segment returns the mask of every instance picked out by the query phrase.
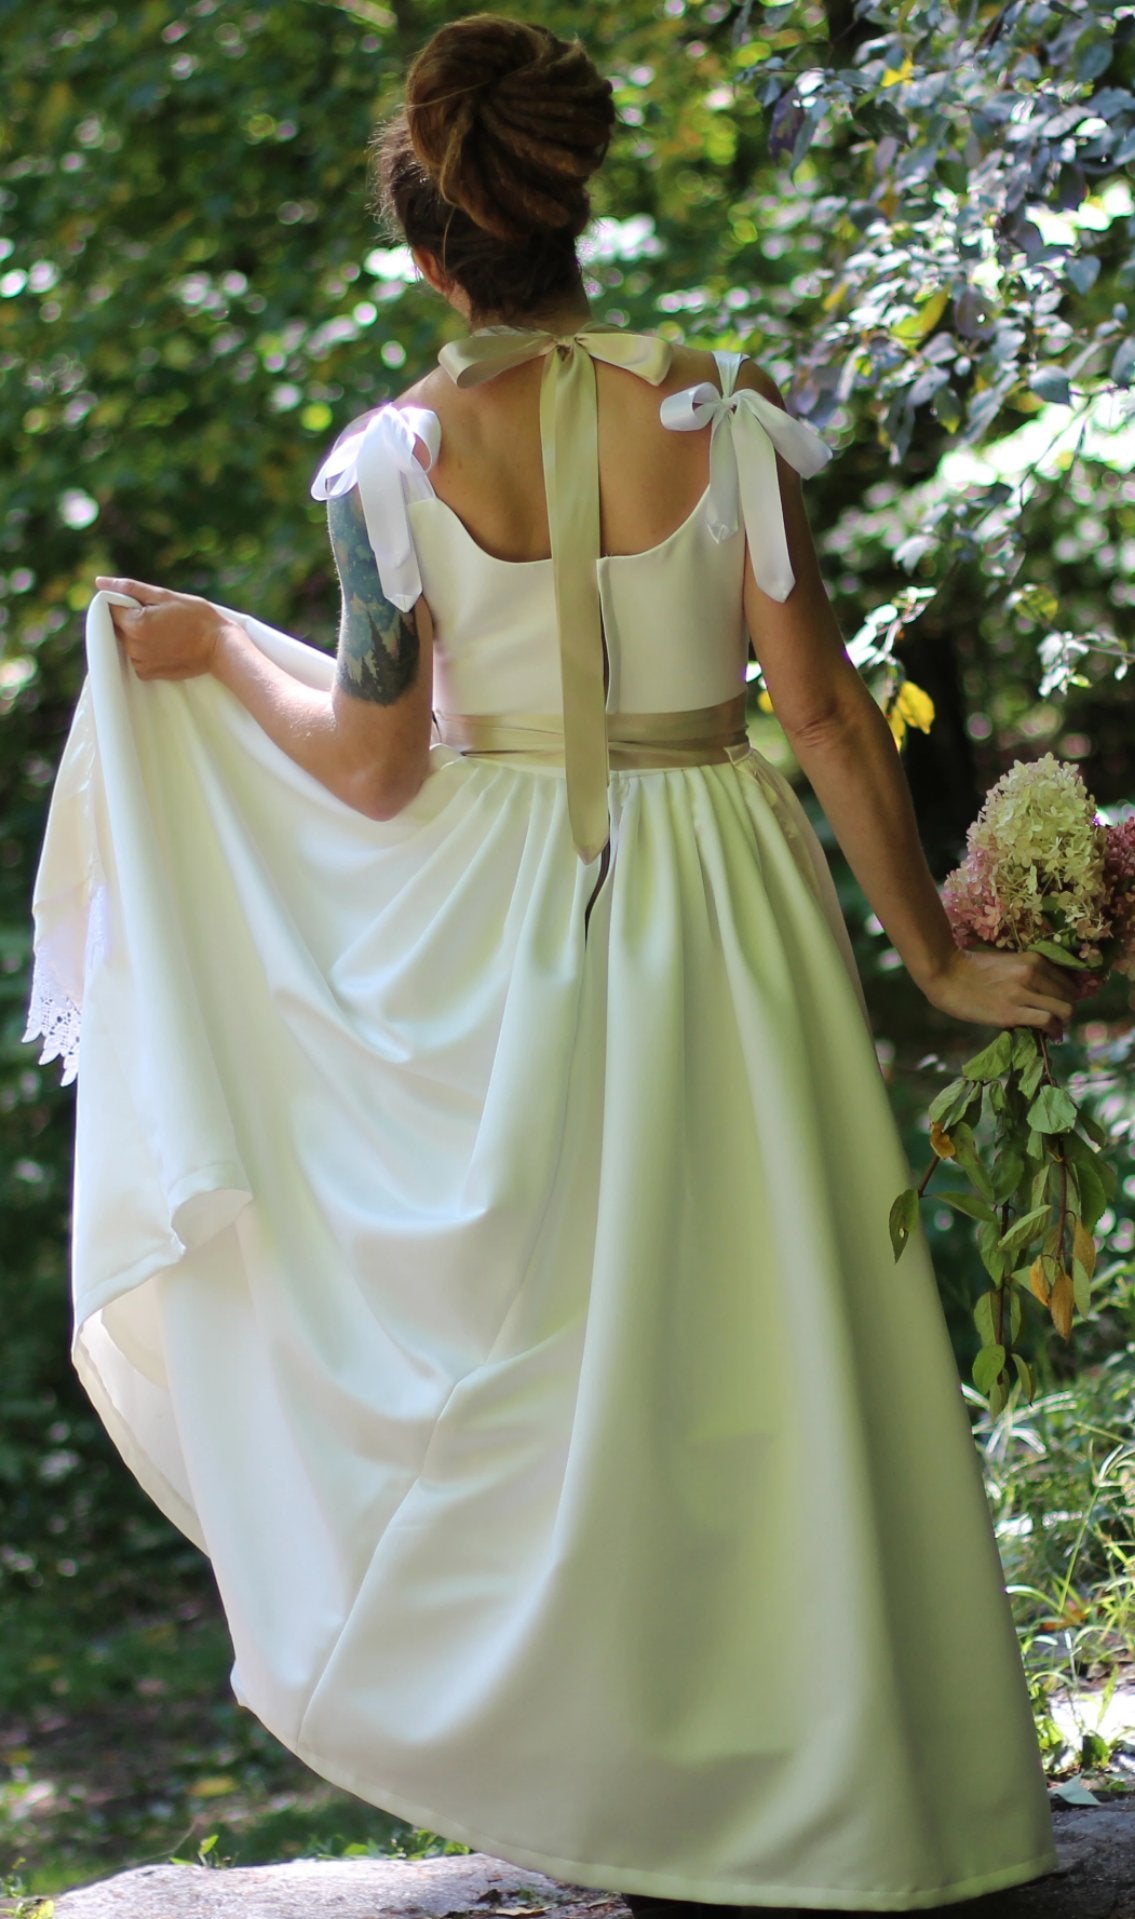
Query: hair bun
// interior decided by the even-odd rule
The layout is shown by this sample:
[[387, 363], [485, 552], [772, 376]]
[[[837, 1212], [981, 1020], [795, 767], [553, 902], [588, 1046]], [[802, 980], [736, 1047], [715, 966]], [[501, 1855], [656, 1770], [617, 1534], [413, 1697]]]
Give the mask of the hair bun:
[[445, 201], [463, 210], [476, 225], [506, 241], [519, 242], [544, 228], [579, 235], [589, 215], [586, 181], [602, 162], [615, 124], [611, 89], [578, 41], [561, 40], [546, 29], [487, 14], [475, 14], [441, 28], [414, 61], [407, 78], [406, 113], [414, 153]]

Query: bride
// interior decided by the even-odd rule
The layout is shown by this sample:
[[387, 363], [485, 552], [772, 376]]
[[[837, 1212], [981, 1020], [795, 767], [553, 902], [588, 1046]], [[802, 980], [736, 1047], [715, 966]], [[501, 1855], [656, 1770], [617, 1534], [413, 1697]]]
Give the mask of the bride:
[[239, 612], [141, 581], [101, 578], [88, 622], [89, 676], [56, 788], [37, 894], [37, 1025], [58, 1048], [81, 1020], [74, 1245], [76, 1365], [124, 1457], [156, 1502], [212, 1559], [234, 1643], [236, 1695], [317, 1771], [399, 1816], [562, 1878], [657, 1902], [865, 1912], [925, 1909], [1030, 1879], [1054, 1865], [1047, 1797], [980, 1476], [923, 1239], [894, 1268], [886, 1212], [907, 1176], [825, 856], [790, 786], [747, 742], [744, 668], [751, 643], [786, 733], [880, 922], [929, 1002], [959, 1019], [1057, 1033], [1072, 1010], [1060, 971], [1040, 956], [957, 950], [925, 861], [891, 733], [849, 661], [818, 570], [799, 483], [831, 454], [751, 360], [609, 329], [590, 314], [574, 249], [614, 124], [611, 91], [578, 42], [489, 14], [443, 26], [417, 58], [376, 154], [382, 195], [425, 276], [469, 327], [397, 401], [349, 424], [316, 475], [343, 590], [335, 661]]

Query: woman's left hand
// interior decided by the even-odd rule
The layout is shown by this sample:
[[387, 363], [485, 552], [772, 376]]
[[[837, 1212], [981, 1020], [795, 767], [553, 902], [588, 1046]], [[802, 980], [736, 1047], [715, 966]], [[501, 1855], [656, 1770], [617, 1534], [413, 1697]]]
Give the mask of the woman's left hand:
[[223, 635], [232, 623], [216, 606], [199, 596], [175, 592], [135, 580], [97, 576], [97, 589], [128, 595], [141, 603], [137, 610], [113, 605], [110, 610], [117, 636], [140, 679], [180, 679], [202, 675], [214, 670]]

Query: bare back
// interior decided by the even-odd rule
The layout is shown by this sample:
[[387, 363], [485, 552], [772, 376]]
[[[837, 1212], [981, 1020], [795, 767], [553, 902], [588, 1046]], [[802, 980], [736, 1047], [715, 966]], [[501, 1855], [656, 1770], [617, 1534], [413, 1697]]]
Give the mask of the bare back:
[[[534, 360], [479, 386], [462, 389], [437, 367], [401, 396], [400, 404], [418, 405], [436, 412], [441, 424], [441, 451], [430, 473], [436, 494], [459, 517], [474, 540], [495, 558], [518, 563], [546, 559], [550, 551], [539, 424], [539, 393], [544, 363]], [[708, 435], [668, 433], [659, 420], [660, 400], [700, 381], [720, 385], [712, 353], [676, 346], [667, 377], [656, 387], [619, 368], [597, 363], [601, 540], [604, 555], [641, 553], [665, 540], [693, 512], [708, 480]]]

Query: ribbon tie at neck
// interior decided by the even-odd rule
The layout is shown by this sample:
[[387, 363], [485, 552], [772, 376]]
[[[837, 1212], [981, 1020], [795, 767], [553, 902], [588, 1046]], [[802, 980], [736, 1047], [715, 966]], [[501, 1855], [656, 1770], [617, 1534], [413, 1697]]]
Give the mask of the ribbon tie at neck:
[[587, 863], [599, 856], [609, 839], [608, 788], [609, 770], [602, 618], [596, 563], [601, 553], [595, 359], [628, 371], [656, 386], [666, 375], [673, 355], [669, 343], [650, 336], [627, 334], [589, 323], [567, 336], [502, 327], [487, 328], [442, 348], [439, 363], [459, 387], [475, 386], [539, 357], [545, 360], [540, 392], [540, 429], [561, 669], [565, 779], [569, 822], [578, 855]]

